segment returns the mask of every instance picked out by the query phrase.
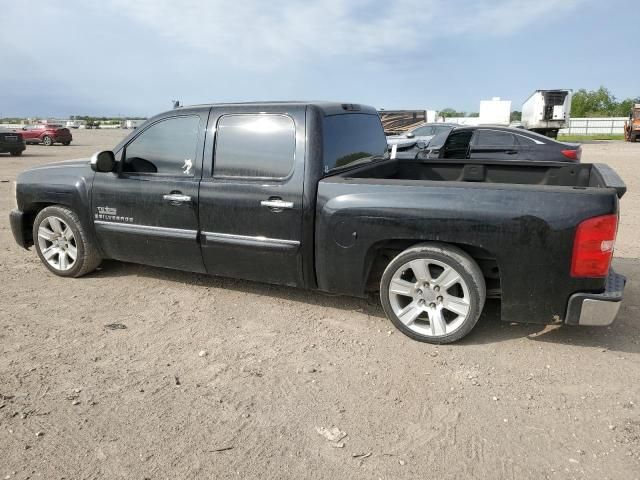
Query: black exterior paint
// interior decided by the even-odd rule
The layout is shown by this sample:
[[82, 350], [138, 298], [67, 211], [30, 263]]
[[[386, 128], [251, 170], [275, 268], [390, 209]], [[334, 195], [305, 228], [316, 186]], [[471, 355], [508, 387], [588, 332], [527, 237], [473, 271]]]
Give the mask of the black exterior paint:
[[[584, 219], [618, 211], [618, 196], [624, 194], [624, 186], [613, 170], [581, 163], [575, 171], [558, 170], [552, 164], [538, 167], [544, 175], [532, 171], [528, 162], [484, 162], [480, 173], [459, 162], [444, 165], [421, 162], [406, 165], [405, 160], [386, 160], [322, 178], [323, 117], [347, 112], [339, 104], [265, 103], [257, 104], [208, 105], [174, 110], [152, 118], [113, 149], [119, 159], [128, 143], [153, 122], [175, 115], [198, 115], [201, 120], [200, 146], [193, 177], [153, 177], [123, 173], [93, 173], [86, 159], [33, 168], [19, 175], [17, 185], [18, 210], [11, 214], [11, 224], [18, 244], [31, 245], [30, 225], [38, 210], [49, 204], [63, 204], [76, 211], [106, 257], [191, 271], [284, 284], [362, 297], [366, 292], [366, 282], [378, 249], [392, 242], [411, 244], [427, 241], [452, 243], [470, 251], [481, 251], [497, 262], [502, 292], [502, 320], [550, 324], [564, 319], [569, 297], [576, 292], [595, 293], [604, 291], [605, 279], [574, 279], [569, 274], [575, 227]], [[292, 117], [296, 126], [295, 166], [287, 178], [279, 181], [217, 178], [213, 174], [216, 123], [223, 113], [280, 113]], [[260, 205], [260, 201], [274, 197], [293, 202], [294, 208], [278, 212]], [[125, 221], [102, 219], [96, 224], [97, 207], [114, 207]], [[163, 200], [163, 195], [174, 192], [191, 196], [192, 203], [175, 205]], [[375, 110], [363, 106], [362, 113], [375, 115]]]

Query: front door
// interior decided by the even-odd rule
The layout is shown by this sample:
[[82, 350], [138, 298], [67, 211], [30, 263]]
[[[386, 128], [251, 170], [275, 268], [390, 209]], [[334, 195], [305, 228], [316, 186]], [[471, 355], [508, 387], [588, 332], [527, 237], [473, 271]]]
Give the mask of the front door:
[[259, 112], [249, 106], [238, 106], [224, 112], [212, 111], [209, 130], [215, 133], [215, 138], [208, 138], [205, 151], [204, 172], [200, 189], [200, 220], [202, 251], [207, 273], [287, 285], [302, 285], [302, 257], [300, 245], [302, 234], [304, 161], [305, 157], [305, 107], [288, 107], [287, 113], [279, 111], [277, 107], [261, 106]]
[[107, 257], [119, 260], [198, 272], [204, 272], [198, 237], [198, 194], [205, 132], [209, 109], [204, 110], [187, 110], [159, 119], [135, 135], [119, 153], [118, 171], [113, 173], [96, 173], [92, 191], [92, 204], [96, 233], [100, 244]]

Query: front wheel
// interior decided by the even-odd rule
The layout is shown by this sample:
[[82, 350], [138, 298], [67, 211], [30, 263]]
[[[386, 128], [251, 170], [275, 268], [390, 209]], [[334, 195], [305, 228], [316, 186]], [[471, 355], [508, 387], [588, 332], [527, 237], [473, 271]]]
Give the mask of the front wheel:
[[53, 139], [49, 136], [47, 135], [43, 137], [42, 141], [43, 145], [48, 146], [52, 146], [54, 142], [53, 143]]
[[416, 245], [402, 252], [389, 263], [381, 279], [380, 290], [381, 303], [387, 316], [402, 333], [416, 340], [436, 344], [452, 343], [462, 338], [470, 332], [477, 322], [483, 309], [486, 296], [486, 285], [481, 270], [471, 257], [457, 247], [434, 243]]
[[100, 264], [101, 259], [96, 247], [90, 240], [76, 213], [66, 207], [58, 206], [52, 206], [44, 209], [36, 216], [33, 227], [33, 237], [37, 253], [44, 265], [51, 271], [57, 275], [65, 277], [80, 277], [94, 270]]

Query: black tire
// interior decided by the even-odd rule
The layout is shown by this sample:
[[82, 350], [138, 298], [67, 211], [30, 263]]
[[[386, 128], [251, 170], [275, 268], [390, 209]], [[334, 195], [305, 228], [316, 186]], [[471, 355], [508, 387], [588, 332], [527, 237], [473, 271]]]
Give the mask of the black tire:
[[11, 150], [10, 155], [14, 157], [20, 156], [22, 155], [22, 151], [12, 151]]
[[[96, 269], [100, 264], [102, 260], [97, 248], [89, 238], [85, 228], [74, 211], [64, 206], [51, 206], [45, 208], [39, 212], [34, 221], [33, 228], [33, 236], [35, 249], [41, 261], [50, 271], [59, 276], [66, 277], [80, 277], [89, 273]], [[41, 224], [50, 217], [57, 217], [63, 220], [71, 230], [73, 234], [77, 252], [74, 265], [69, 270], [61, 270], [54, 267], [46, 260], [42, 252], [38, 236], [38, 232]]]
[[[467, 335], [475, 326], [482, 312], [486, 297], [486, 284], [482, 272], [474, 260], [462, 250], [453, 246], [437, 243], [424, 243], [412, 247], [400, 253], [387, 266], [382, 276], [380, 284], [380, 295], [382, 306], [387, 316], [396, 327], [400, 331], [411, 338], [423, 342], [438, 344], [443, 344], [455, 342]], [[469, 299], [469, 306], [467, 315], [459, 326], [449, 334], [439, 335], [423, 335], [411, 329], [402, 322], [395, 313], [389, 297], [389, 287], [394, 274], [408, 262], [419, 259], [433, 260], [451, 267], [462, 279], [466, 283]]]
[[65, 146], [69, 146], [71, 142], [69, 141], [64, 142], [62, 143], [64, 147]]
[[53, 139], [50, 136], [46, 135], [45, 135], [42, 140], [43, 145], [48, 146], [52, 146], [54, 142], [53, 143]]

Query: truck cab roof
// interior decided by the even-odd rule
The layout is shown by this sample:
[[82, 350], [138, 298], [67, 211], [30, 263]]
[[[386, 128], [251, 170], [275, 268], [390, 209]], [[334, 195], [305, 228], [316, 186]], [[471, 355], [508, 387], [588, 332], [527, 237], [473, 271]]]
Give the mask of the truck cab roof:
[[258, 108], [262, 106], [275, 107], [280, 107], [284, 110], [294, 107], [314, 107], [326, 116], [348, 113], [356, 113], [377, 114], [377, 110], [371, 106], [360, 104], [335, 102], [321, 101], [263, 101], [259, 102], [238, 102], [220, 103], [202, 104], [178, 107], [176, 110], [189, 110], [201, 108], [224, 107], [224, 108], [243, 107], [253, 107]]

